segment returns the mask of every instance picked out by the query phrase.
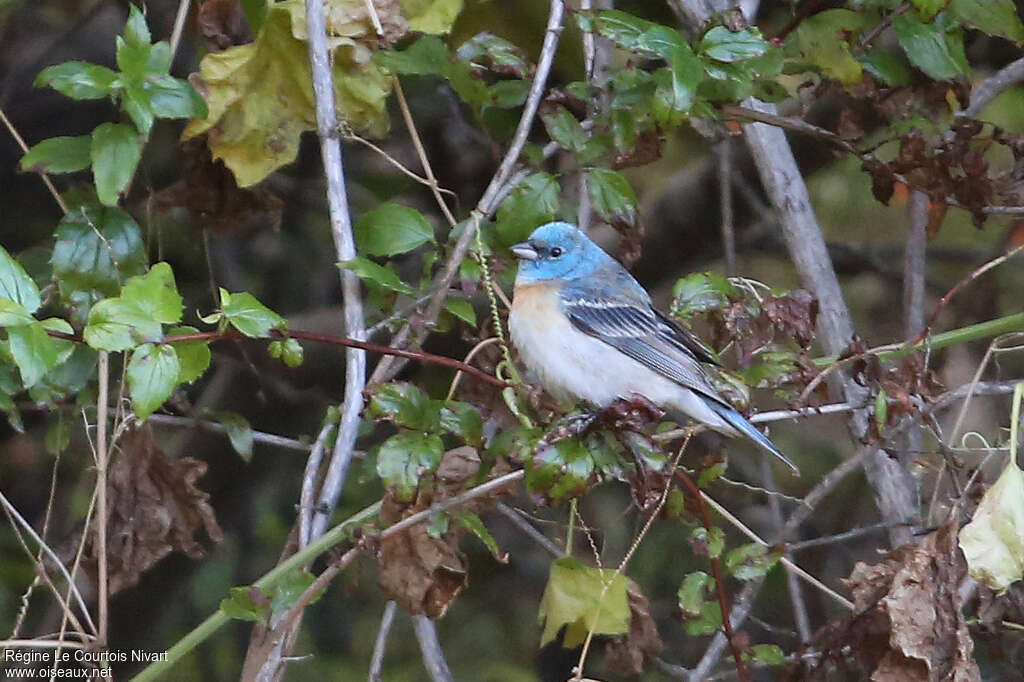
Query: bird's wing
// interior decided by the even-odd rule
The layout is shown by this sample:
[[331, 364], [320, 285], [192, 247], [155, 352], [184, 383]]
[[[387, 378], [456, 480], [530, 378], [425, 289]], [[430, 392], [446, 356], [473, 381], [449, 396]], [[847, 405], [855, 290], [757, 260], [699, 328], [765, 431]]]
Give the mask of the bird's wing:
[[577, 329], [606, 343], [653, 370], [682, 385], [717, 401], [721, 401], [700, 363], [719, 364], [712, 352], [691, 334], [652, 308], [646, 297], [616, 296], [603, 288], [590, 286], [586, 292], [579, 287], [567, 287], [561, 291], [564, 309], [571, 322]]

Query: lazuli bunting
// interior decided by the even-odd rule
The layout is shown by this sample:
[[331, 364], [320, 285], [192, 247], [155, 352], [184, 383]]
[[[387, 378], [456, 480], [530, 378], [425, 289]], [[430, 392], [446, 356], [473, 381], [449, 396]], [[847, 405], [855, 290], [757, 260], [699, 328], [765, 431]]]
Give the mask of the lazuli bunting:
[[619, 264], [577, 228], [565, 222], [551, 222], [536, 229], [527, 241], [510, 247], [520, 261], [509, 320], [510, 335], [528, 369], [535, 374], [540, 384], [557, 398], [581, 399], [601, 408], [635, 393], [667, 409], [678, 411], [724, 435], [747, 437], [796, 470], [796, 466], [716, 391], [702, 365], [719, 365], [715, 355], [696, 337], [653, 307], [649, 296], [642, 286]]

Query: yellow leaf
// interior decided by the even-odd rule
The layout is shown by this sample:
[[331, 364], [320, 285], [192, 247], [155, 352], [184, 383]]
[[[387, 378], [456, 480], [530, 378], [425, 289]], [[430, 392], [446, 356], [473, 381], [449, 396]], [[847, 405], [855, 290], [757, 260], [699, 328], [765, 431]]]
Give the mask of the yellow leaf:
[[960, 531], [959, 544], [964, 553], [971, 577], [996, 590], [1003, 591], [1012, 583], [1024, 577], [1024, 473], [1012, 460], [994, 485], [985, 493], [971, 521]]

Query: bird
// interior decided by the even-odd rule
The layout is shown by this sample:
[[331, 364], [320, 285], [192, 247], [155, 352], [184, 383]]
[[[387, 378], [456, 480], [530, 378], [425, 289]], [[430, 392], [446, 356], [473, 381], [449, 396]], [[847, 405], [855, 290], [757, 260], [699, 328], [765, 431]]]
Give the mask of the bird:
[[527, 369], [546, 390], [559, 400], [583, 401], [600, 408], [637, 395], [674, 413], [680, 413], [726, 436], [748, 438], [786, 464], [796, 474], [799, 469], [773, 443], [720, 395], [708, 376], [705, 366], [721, 366], [714, 352], [689, 331], [653, 307], [649, 294], [619, 262], [608, 254], [577, 227], [557, 220], [537, 227], [526, 241], [508, 248], [519, 261], [509, 319], [510, 337]]

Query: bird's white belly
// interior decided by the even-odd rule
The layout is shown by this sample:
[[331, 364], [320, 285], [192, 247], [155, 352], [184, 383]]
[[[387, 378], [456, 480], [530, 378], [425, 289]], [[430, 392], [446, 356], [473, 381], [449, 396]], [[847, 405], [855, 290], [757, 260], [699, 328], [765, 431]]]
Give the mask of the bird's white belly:
[[611, 346], [576, 329], [561, 311], [556, 292], [543, 285], [516, 286], [514, 303], [509, 319], [511, 338], [528, 370], [535, 376], [536, 381], [557, 398], [581, 399], [600, 407], [606, 406], [619, 398], [627, 398], [633, 394], [641, 395], [666, 408], [673, 408], [714, 428], [728, 432], [732, 430], [692, 392], [625, 355]]

